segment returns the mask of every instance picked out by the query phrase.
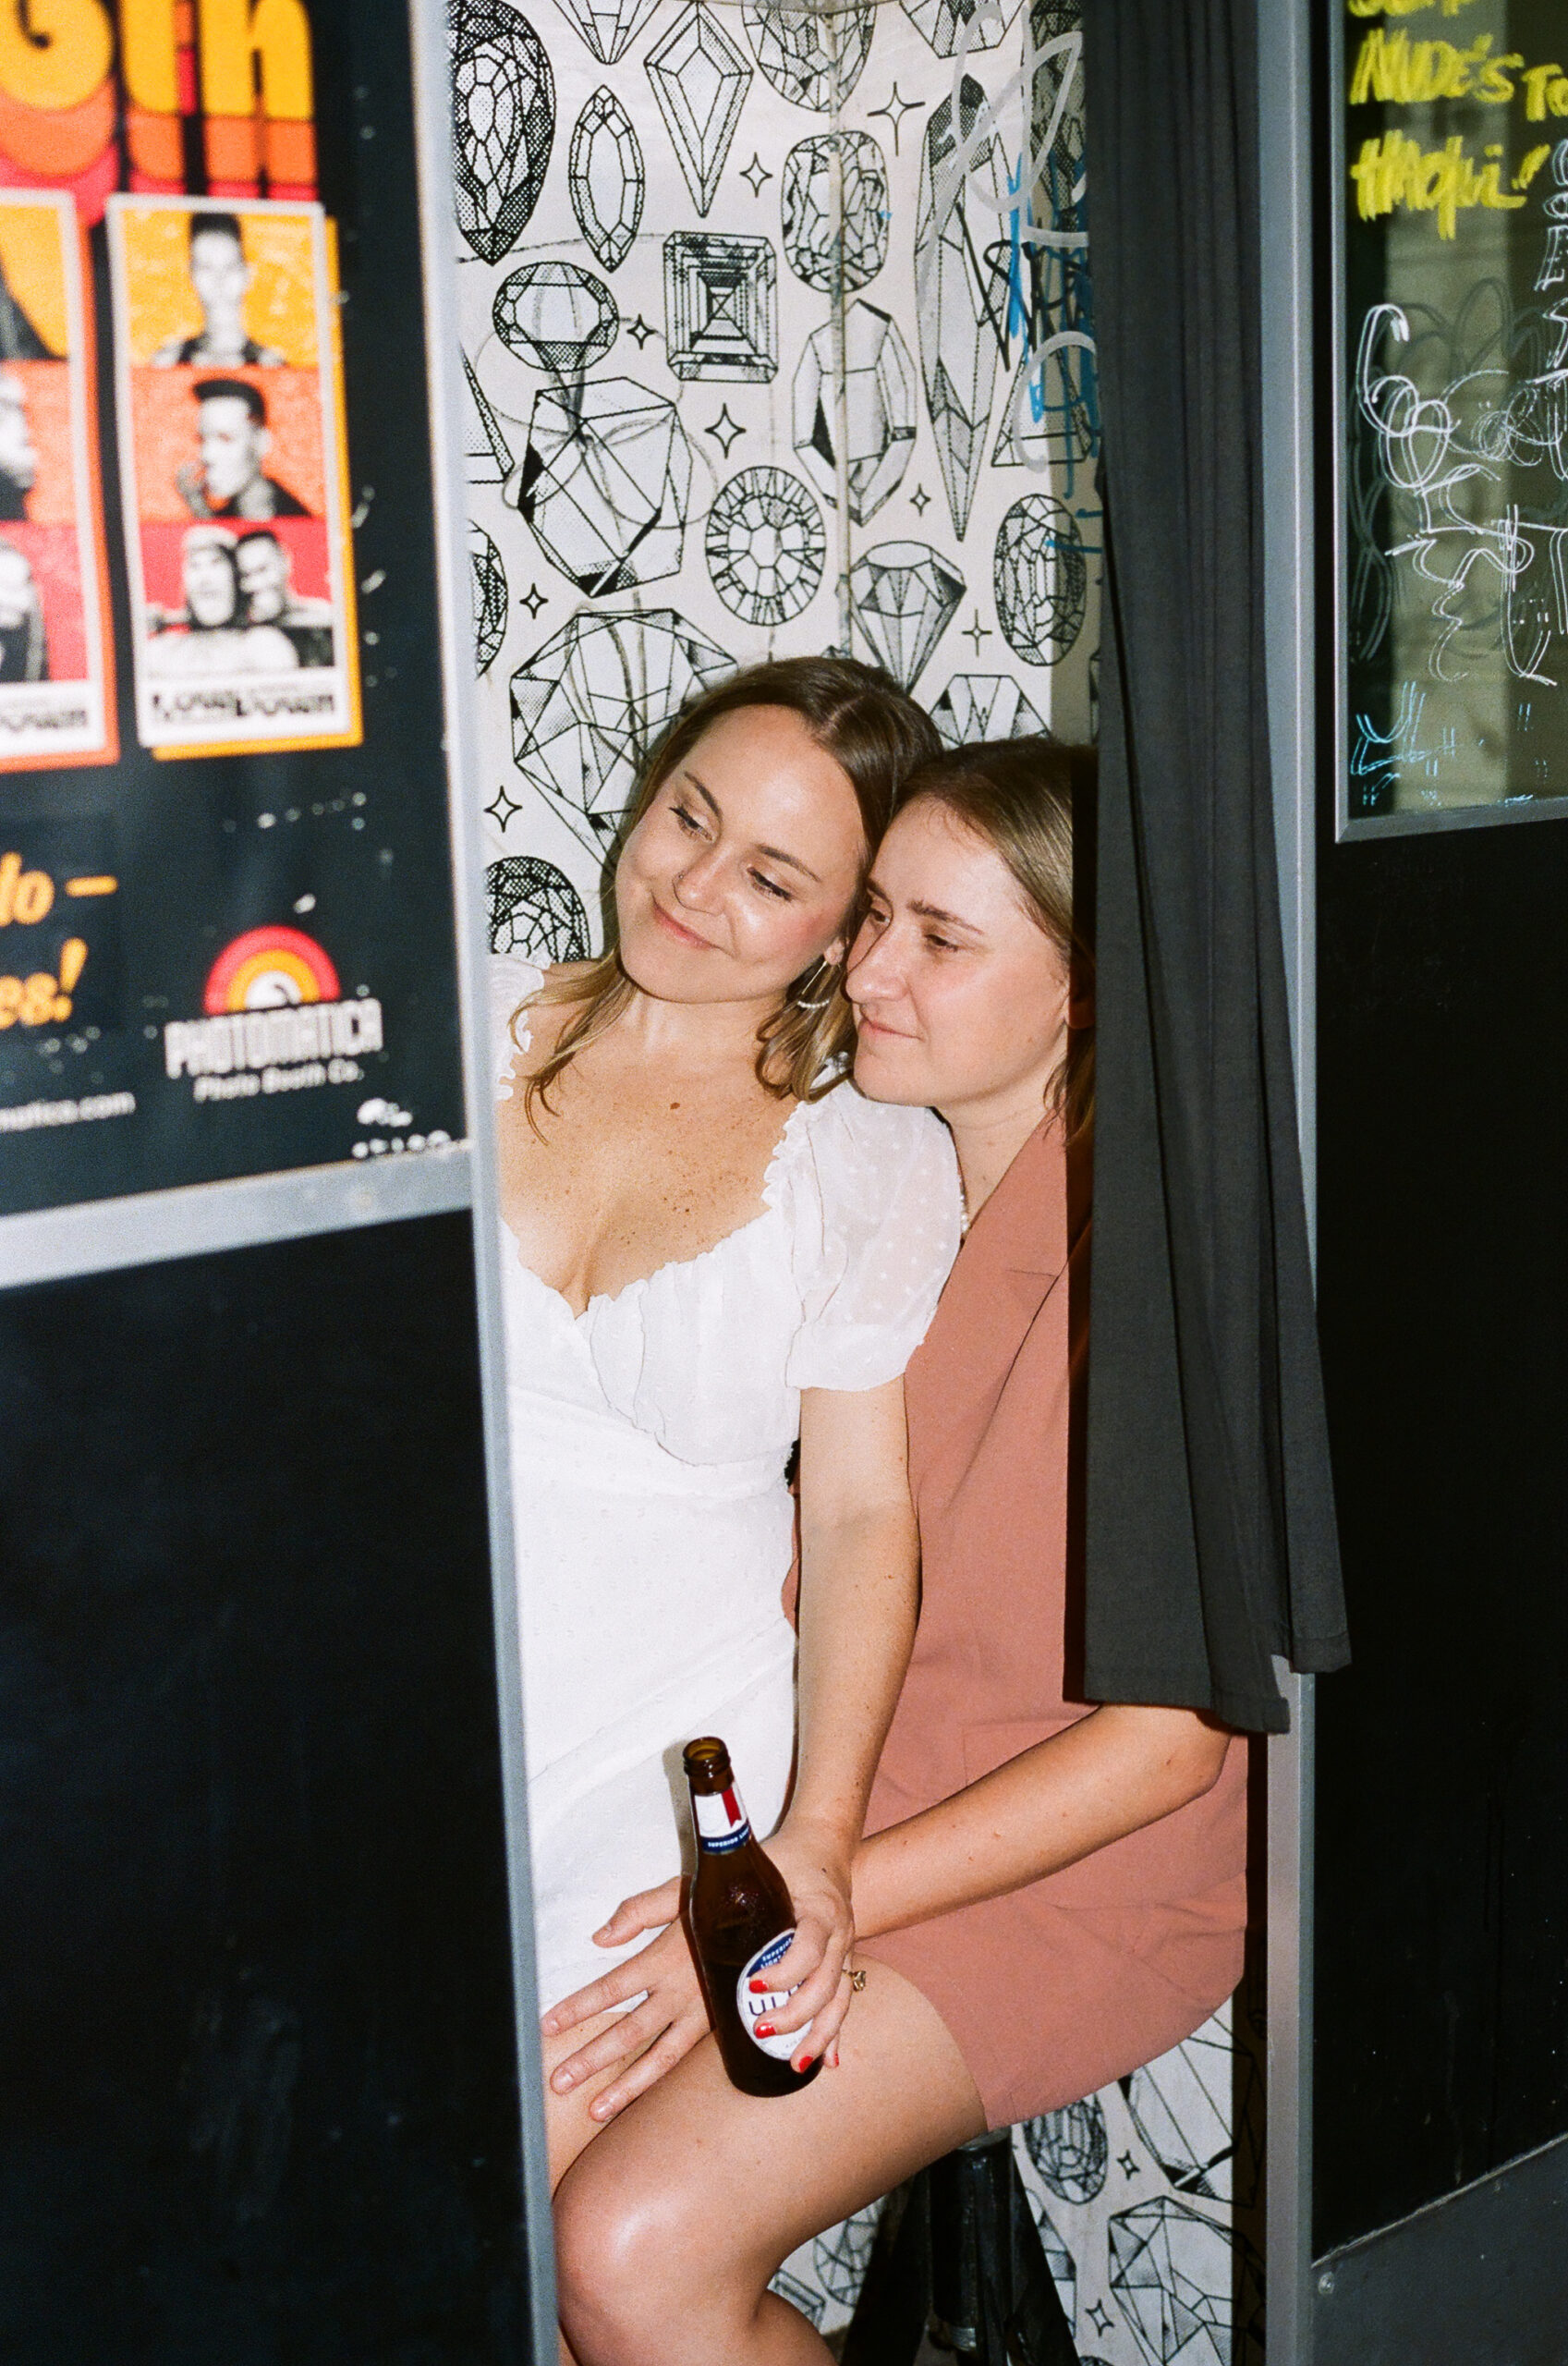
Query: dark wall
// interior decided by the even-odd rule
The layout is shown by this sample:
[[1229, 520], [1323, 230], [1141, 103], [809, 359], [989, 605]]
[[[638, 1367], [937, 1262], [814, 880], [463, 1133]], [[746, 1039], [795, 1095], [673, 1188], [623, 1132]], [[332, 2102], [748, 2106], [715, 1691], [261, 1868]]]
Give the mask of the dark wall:
[[1320, 1302], [1355, 1665], [1318, 1686], [1315, 2248], [1320, 2251], [1382, 2225], [1568, 2128], [1568, 818], [1322, 849], [1320, 871]]
[[0, 2126], [0, 2351], [13, 2365], [432, 2366], [526, 2357], [514, 2029], [468, 1221], [453, 1216], [177, 1262], [0, 1296], [0, 2010], [6, 2089]]

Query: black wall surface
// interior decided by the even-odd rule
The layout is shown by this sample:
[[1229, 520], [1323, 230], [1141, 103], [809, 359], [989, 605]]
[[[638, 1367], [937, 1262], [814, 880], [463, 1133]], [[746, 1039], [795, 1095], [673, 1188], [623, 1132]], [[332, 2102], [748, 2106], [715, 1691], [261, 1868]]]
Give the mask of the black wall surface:
[[11, 2366], [444, 2366], [527, 2357], [514, 2028], [468, 1221], [456, 1215], [151, 1267], [0, 1296], [0, 2353]]
[[1430, 2201], [1568, 2128], [1568, 818], [1322, 848], [1320, 862], [1320, 1304], [1355, 1665], [1318, 1686], [1315, 2250], [1320, 2253]]

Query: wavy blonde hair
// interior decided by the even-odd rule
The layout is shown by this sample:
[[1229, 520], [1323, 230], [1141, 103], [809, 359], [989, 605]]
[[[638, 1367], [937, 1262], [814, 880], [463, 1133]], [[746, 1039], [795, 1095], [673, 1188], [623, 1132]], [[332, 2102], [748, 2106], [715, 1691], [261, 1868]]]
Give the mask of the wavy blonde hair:
[[[941, 749], [938, 735], [926, 715], [883, 671], [850, 659], [821, 656], [761, 664], [741, 670], [687, 707], [655, 746], [618, 832], [607, 875], [611, 884], [621, 848], [660, 789], [713, 725], [727, 714], [751, 707], [780, 707], [800, 717], [816, 743], [840, 765], [856, 794], [866, 840], [865, 867], [891, 819], [906, 780]], [[830, 1090], [854, 1043], [853, 1018], [839, 968], [820, 999], [815, 990], [816, 964], [793, 983], [758, 1030], [757, 1077], [767, 1092], [781, 1098], [814, 1099]], [[537, 1134], [536, 1104], [550, 1111], [549, 1088], [576, 1056], [605, 1034], [628, 1006], [636, 990], [621, 964], [614, 893], [606, 894], [606, 949], [575, 978], [547, 981], [511, 1018], [513, 1040], [522, 1008], [580, 1004], [548, 1058], [524, 1086], [524, 1111]]]
[[[1091, 994], [1094, 975], [1093, 944], [1096, 750], [1035, 737], [960, 747], [924, 764], [908, 779], [897, 803], [900, 811], [928, 798], [988, 842], [1013, 875], [1036, 922], [1055, 945], [1073, 978], [1075, 994]], [[1065, 1139], [1071, 1143], [1091, 1137], [1094, 1113], [1094, 1033], [1092, 1026], [1069, 1030], [1065, 1058], [1048, 1093], [1048, 1106], [1064, 1117]]]

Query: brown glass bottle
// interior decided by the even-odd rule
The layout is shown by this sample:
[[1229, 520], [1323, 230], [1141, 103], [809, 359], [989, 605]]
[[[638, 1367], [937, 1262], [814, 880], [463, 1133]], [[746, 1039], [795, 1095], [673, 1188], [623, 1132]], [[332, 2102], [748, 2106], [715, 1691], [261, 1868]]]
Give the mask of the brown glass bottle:
[[787, 1886], [751, 1833], [735, 1786], [726, 1745], [715, 1737], [688, 1742], [684, 1752], [698, 1854], [687, 1909], [691, 1939], [711, 2017], [728, 2076], [735, 2088], [751, 2096], [769, 2097], [796, 2093], [818, 2074], [819, 2060], [796, 2074], [787, 2057], [802, 2043], [804, 2031], [775, 2041], [785, 2055], [780, 2059], [748, 2031], [737, 1992], [741, 1982], [755, 1972], [754, 1959], [766, 1952], [777, 1958], [769, 1943], [787, 1939], [795, 1920]]

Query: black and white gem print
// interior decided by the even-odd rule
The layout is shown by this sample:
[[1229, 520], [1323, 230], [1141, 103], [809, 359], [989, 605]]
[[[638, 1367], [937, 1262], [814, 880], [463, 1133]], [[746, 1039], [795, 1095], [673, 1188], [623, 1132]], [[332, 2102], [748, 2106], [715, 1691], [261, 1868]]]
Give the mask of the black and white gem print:
[[549, 561], [588, 595], [599, 598], [673, 575], [682, 564], [691, 476], [691, 453], [673, 403], [629, 379], [618, 377], [541, 391], [535, 399], [517, 504]]
[[752, 78], [750, 66], [722, 28], [716, 9], [702, 0], [689, 0], [665, 38], [648, 54], [645, 69], [699, 216], [706, 216], [711, 206]]
[[826, 560], [826, 534], [820, 507], [798, 478], [777, 467], [760, 467], [739, 471], [720, 489], [707, 519], [705, 543], [709, 570], [716, 591], [728, 608], [748, 624], [772, 628], [792, 619], [807, 606], [821, 584]]
[[1091, 2097], [1025, 2124], [1024, 2140], [1029, 2155], [1049, 2189], [1060, 2199], [1080, 2205], [1092, 2201], [1103, 2188], [1108, 2171], [1109, 2149], [1104, 2113], [1097, 2099]]
[[954, 675], [929, 710], [945, 746], [955, 747], [989, 740], [1019, 738], [1045, 732], [1046, 726], [1021, 687], [1012, 677], [963, 672]]
[[540, 857], [525, 854], [502, 858], [487, 866], [490, 949], [492, 953], [517, 956], [543, 964], [583, 959], [590, 951], [588, 919], [581, 896], [558, 866]]
[[983, 463], [1008, 293], [1007, 247], [999, 244], [1005, 189], [999, 179], [998, 141], [980, 133], [989, 104], [982, 86], [966, 73], [955, 95], [948, 94], [932, 111], [923, 138], [915, 239], [916, 296], [922, 369], [929, 412], [954, 534], [963, 539]]
[[[461, 356], [464, 371], [463, 451], [466, 478], [470, 486], [509, 488], [516, 473], [513, 457], [505, 433], [466, 352]], [[504, 498], [511, 499], [510, 490], [504, 490]]]
[[850, 596], [855, 621], [877, 661], [908, 691], [913, 688], [964, 597], [965, 582], [938, 551], [919, 542], [889, 542], [867, 551], [855, 561], [850, 572]]
[[504, 637], [508, 604], [508, 588], [504, 564], [496, 544], [485, 530], [471, 523], [468, 528], [471, 609], [476, 672], [481, 677], [497, 656]]
[[578, 375], [608, 353], [619, 328], [619, 311], [605, 283], [571, 262], [547, 261], [528, 265], [511, 274], [495, 292], [492, 317], [497, 333], [513, 355], [553, 375]]
[[908, 464], [917, 434], [917, 386], [912, 360], [892, 315], [858, 299], [844, 315], [841, 344], [834, 322], [826, 323], [808, 338], [792, 386], [792, 432], [795, 449], [825, 497], [836, 506], [839, 497], [837, 451], [841, 430], [845, 445], [848, 509], [854, 524], [864, 525], [898, 488]]
[[614, 274], [627, 258], [640, 225], [646, 191], [645, 165], [635, 128], [617, 96], [606, 86], [601, 86], [590, 95], [574, 127], [568, 162], [568, 189], [577, 226], [602, 268]]
[[448, 0], [448, 31], [451, 49], [456, 210], [459, 231], [476, 256], [493, 263], [512, 250], [534, 213], [544, 181], [554, 131], [554, 79], [548, 56], [530, 21], [504, 0]]
[[517, 769], [597, 859], [607, 853], [644, 760], [662, 729], [690, 699], [734, 670], [734, 659], [672, 609], [643, 613], [582, 611], [513, 673], [509, 686], [513, 755]]
[[[790, 268], [804, 283], [830, 295], [860, 289], [880, 273], [887, 259], [891, 214], [890, 189], [886, 161], [878, 141], [863, 131], [838, 131], [812, 136], [797, 143], [785, 160], [781, 199], [784, 250]], [[835, 174], [841, 186], [835, 195]]]
[[601, 64], [611, 66], [616, 64], [645, 24], [658, 0], [555, 0], [555, 5]]
[[992, 49], [1001, 43], [1018, 11], [1019, 0], [901, 0], [905, 11], [940, 58], [952, 58], [962, 38], [967, 54]]
[[822, 6], [820, 0], [743, 0], [742, 21], [763, 77], [779, 94], [795, 104], [821, 113], [831, 112], [850, 96], [867, 63], [874, 33], [876, 0], [847, 0], [847, 5]]
[[1064, 505], [1048, 494], [1029, 494], [1012, 506], [1003, 520], [994, 550], [994, 590], [998, 617], [1010, 648], [1027, 665], [1044, 666], [1059, 661], [1075, 645], [1085, 621], [1088, 592], [1088, 563], [1076, 522]]
[[754, 383], [771, 382], [778, 367], [777, 258], [770, 241], [761, 236], [676, 231], [665, 238], [663, 269], [666, 358], [676, 377]]

